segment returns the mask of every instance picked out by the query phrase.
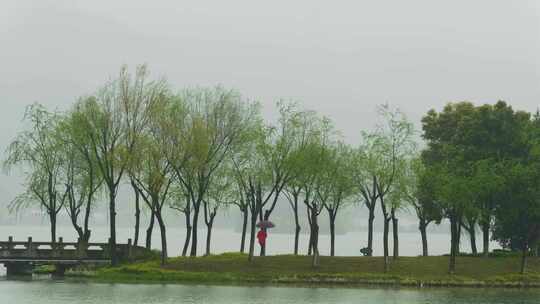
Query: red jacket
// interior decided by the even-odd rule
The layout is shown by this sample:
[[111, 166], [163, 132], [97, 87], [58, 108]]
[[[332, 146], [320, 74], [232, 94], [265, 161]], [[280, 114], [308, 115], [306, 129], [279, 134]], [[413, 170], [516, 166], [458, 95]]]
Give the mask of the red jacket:
[[259, 232], [257, 234], [257, 238], [259, 242], [260, 245], [264, 245], [267, 237], [267, 233], [263, 230], [259, 230]]

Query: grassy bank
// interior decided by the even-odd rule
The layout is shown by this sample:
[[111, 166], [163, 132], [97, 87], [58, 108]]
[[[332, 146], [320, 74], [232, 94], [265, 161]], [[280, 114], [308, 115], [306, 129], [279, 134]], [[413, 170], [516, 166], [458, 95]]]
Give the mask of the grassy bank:
[[192, 258], [171, 258], [167, 265], [162, 267], [158, 260], [125, 265], [119, 267], [101, 269], [90, 275], [93, 279], [105, 281], [122, 282], [238, 283], [313, 284], [335, 285], [376, 284], [414, 286], [447, 286], [540, 287], [540, 259], [531, 257], [529, 261], [529, 272], [524, 275], [518, 274], [520, 259], [516, 257], [483, 258], [477, 257], [459, 257], [457, 261], [457, 270], [455, 275], [447, 274], [448, 257], [403, 257], [391, 262], [391, 272], [384, 274], [383, 269], [383, 261], [381, 257], [321, 257], [321, 266], [317, 269], [311, 268], [309, 256], [282, 256], [256, 257], [252, 263], [248, 262], [246, 256], [238, 254], [225, 254], [216, 256]]

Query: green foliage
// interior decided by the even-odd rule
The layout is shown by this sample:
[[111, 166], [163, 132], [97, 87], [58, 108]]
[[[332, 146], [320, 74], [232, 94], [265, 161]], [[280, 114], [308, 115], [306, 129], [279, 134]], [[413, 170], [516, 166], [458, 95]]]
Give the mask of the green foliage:
[[525, 249], [539, 239], [540, 235], [540, 185], [538, 182], [538, 167], [530, 165], [522, 164], [513, 164], [508, 169], [505, 184], [504, 196], [496, 210], [496, 218], [494, 232], [494, 239], [499, 240], [505, 248], [518, 249]]
[[354, 193], [355, 186], [352, 179], [353, 173], [350, 165], [353, 155], [353, 151], [347, 145], [342, 142], [338, 142], [327, 149], [323, 156], [318, 169], [321, 175], [319, 184], [317, 188], [318, 197], [324, 202], [324, 207], [333, 215], [337, 214], [337, 211], [347, 203], [349, 203]]
[[10, 205], [13, 211], [27, 207], [33, 203], [38, 203], [40, 207], [50, 215], [56, 215], [61, 209], [64, 203], [65, 196], [62, 177], [62, 165], [66, 160], [61, 148], [62, 144], [57, 133], [57, 128], [60, 117], [58, 113], [48, 111], [41, 105], [36, 103], [26, 108], [24, 120], [28, 125], [28, 129], [19, 133], [7, 149], [7, 157], [4, 163], [4, 168], [8, 171], [15, 167], [22, 167], [25, 177], [25, 192], [16, 197]]
[[438, 204], [435, 191], [436, 187], [436, 179], [431, 175], [435, 174], [427, 168], [419, 157], [417, 157], [407, 161], [407, 165], [403, 176], [400, 180], [398, 193], [401, 193], [401, 199], [414, 209], [419, 219], [426, 225], [432, 222], [440, 223], [442, 219], [442, 213], [441, 206]]

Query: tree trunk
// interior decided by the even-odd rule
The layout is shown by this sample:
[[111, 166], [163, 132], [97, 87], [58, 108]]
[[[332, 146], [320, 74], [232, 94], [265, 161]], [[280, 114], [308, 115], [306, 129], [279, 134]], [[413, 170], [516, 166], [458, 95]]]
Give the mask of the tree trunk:
[[78, 219], [76, 213], [76, 209], [75, 211], [73, 207], [74, 201], [73, 203], [72, 198], [70, 198], [70, 209], [69, 216], [73, 227], [77, 233], [79, 239], [84, 241], [85, 233], [80, 225], [78, 225]]
[[330, 221], [330, 254], [332, 257], [335, 256], [335, 222], [336, 216], [329, 213]]
[[92, 207], [93, 198], [95, 193], [94, 182], [93, 183], [94, 177], [93, 170], [90, 170], [90, 184], [89, 186], [90, 192], [87, 197], [85, 212], [84, 221], [84, 234], [83, 238], [86, 243], [88, 243], [90, 239], [91, 235], [91, 232], [89, 228], [89, 224]]
[[310, 229], [309, 239], [308, 244], [308, 253], [307, 251], [308, 256], [310, 256], [312, 255], [313, 243], [312, 222], [311, 215], [309, 205], [307, 208], [307, 214], [308, 222]]
[[485, 221], [482, 226], [483, 236], [483, 255], [484, 257], [488, 257], [489, 255], [489, 232], [490, 226], [489, 221]]
[[250, 194], [250, 200], [251, 198], [249, 210], [251, 214], [250, 233], [250, 244], [248, 260], [249, 262], [253, 261], [254, 256], [255, 244], [255, 234], [257, 218], [261, 211], [262, 205], [262, 191], [260, 185], [257, 187], [252, 187], [252, 191]]
[[53, 211], [49, 211], [50, 225], [51, 239], [51, 241], [54, 245], [56, 242], [56, 227], [57, 215], [54, 209]]
[[118, 261], [116, 241], [116, 202], [115, 185], [109, 185], [109, 211], [110, 233], [110, 240], [109, 240], [111, 248], [110, 247], [111, 260], [111, 264], [114, 266], [118, 265]]
[[[267, 242], [264, 242], [260, 247], [260, 256], [266, 256], [266, 246]], [[266, 221], [268, 221], [269, 220], [270, 212], [269, 210], [266, 210], [263, 218], [262, 219]], [[262, 229], [266, 232], [267, 232], [267, 229], [265, 228]]]
[[72, 224], [77, 233], [78, 237], [78, 239], [83, 240], [85, 240], [85, 234], [82, 228], [72, 219]]
[[155, 222], [154, 219], [155, 217], [153, 212], [151, 212], [150, 216], [151, 216], [149, 225], [146, 231], [146, 249], [151, 250], [152, 248], [152, 238], [154, 223]]
[[471, 246], [471, 250], [473, 255], [477, 255], [478, 253], [476, 242], [476, 230], [474, 225], [473, 225], [470, 227], [469, 234]]
[[168, 256], [167, 247], [166, 227], [161, 214], [161, 210], [159, 210], [156, 214], [156, 219], [157, 219], [160, 230], [161, 240], [161, 265], [165, 265]]
[[242, 232], [241, 239], [240, 253], [245, 253], [245, 246], [247, 229], [248, 219], [248, 212], [247, 207], [243, 207], [245, 208], [241, 209], [243, 216]]
[[453, 217], [450, 218], [451, 230], [451, 240], [449, 266], [449, 272], [451, 274], [455, 274], [456, 257], [458, 249], [458, 240], [459, 230], [458, 228], [459, 224], [457, 220]]
[[389, 268], [389, 225], [391, 218], [392, 217], [388, 214], [383, 195], [380, 196], [380, 201], [381, 209], [383, 216], [384, 220], [383, 241], [384, 266], [384, 272], [388, 272]]
[[211, 240], [213, 224], [213, 219], [211, 219], [209, 224], [207, 226], [206, 246], [206, 256], [209, 256], [211, 253]]
[[526, 270], [527, 266], [527, 265], [528, 245], [526, 241], [522, 248], [522, 255], [520, 271], [521, 274], [524, 274]]
[[384, 223], [383, 236], [383, 242], [384, 262], [384, 272], [388, 272], [389, 270], [389, 226], [390, 218], [387, 219], [385, 215]]
[[399, 241], [398, 228], [399, 230], [398, 224], [398, 220], [395, 215], [395, 211], [393, 208], [392, 212], [392, 216], [393, 236], [393, 259], [398, 259], [399, 257]]
[[183, 211], [183, 212], [185, 216], [186, 232], [186, 236], [182, 252], [182, 255], [184, 258], [187, 254], [189, 247], [191, 239], [192, 230], [191, 219], [191, 204], [189, 198], [190, 197], [187, 197], [186, 202], [186, 206]]
[[310, 256], [313, 254], [313, 236], [311, 230], [311, 223], [310, 225], [310, 233], [308, 243], [308, 250], [307, 255]]
[[369, 249], [368, 256], [372, 256], [373, 250], [373, 234], [374, 224], [375, 214], [374, 216], [375, 209], [375, 205], [373, 205], [373, 207], [369, 209], [368, 228], [368, 243], [367, 248]]
[[131, 182], [135, 193], [135, 223], [134, 242], [134, 246], [138, 246], [139, 235], [140, 225], [140, 212], [141, 214], [140, 205], [140, 195], [137, 189], [134, 181]]
[[190, 254], [191, 257], [196, 257], [197, 255], [198, 232], [198, 223], [200, 207], [200, 202], [198, 205], [194, 205], [193, 219], [192, 236], [192, 240]]
[[91, 210], [91, 202], [89, 202], [86, 207], [84, 223], [84, 231], [83, 240], [88, 243], [90, 239], [91, 235], [91, 231], [89, 228], [89, 221]]
[[251, 210], [252, 215], [251, 213], [250, 233], [249, 253], [248, 261], [252, 261], [254, 256], [255, 242], [255, 234], [256, 226], [257, 216], [256, 212], [252, 211]]
[[311, 211], [311, 223], [312, 245], [313, 250], [312, 263], [312, 267], [316, 268], [319, 267], [320, 263], [320, 259], [318, 247], [318, 240], [319, 228], [317, 218], [317, 209], [316, 211], [314, 207]]
[[294, 251], [294, 255], [298, 255], [299, 245], [299, 239], [301, 228], [300, 223], [299, 225], [298, 206], [298, 195], [294, 195], [294, 208], [293, 208], [295, 223], [295, 232]]
[[205, 256], [209, 256], [211, 252], [211, 243], [212, 229], [214, 221], [217, 211], [217, 207], [216, 207], [210, 211], [209, 210], [209, 206], [207, 201], [203, 201], [204, 215], [204, 221], [207, 227], [206, 241]]
[[457, 246], [455, 254], [458, 255], [461, 251], [461, 246], [462, 228], [462, 222], [460, 219], [457, 223], [457, 235], [456, 237], [457, 241], [456, 246]]
[[422, 256], [426, 257], [429, 255], [428, 252], [427, 230], [427, 225], [425, 220], [423, 219], [420, 220], [419, 229], [421, 234], [422, 244]]
[[186, 236], [182, 252], [182, 256], [185, 257], [189, 248], [191, 237], [192, 232], [191, 219], [191, 215], [189, 211], [186, 211], [185, 213], [186, 229]]

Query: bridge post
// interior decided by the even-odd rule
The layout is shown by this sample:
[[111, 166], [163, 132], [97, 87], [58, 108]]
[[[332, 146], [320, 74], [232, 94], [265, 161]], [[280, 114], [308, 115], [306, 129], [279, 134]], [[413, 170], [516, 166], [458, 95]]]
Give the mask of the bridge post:
[[59, 237], [57, 243], [52, 245], [53, 252], [52, 250], [53, 257], [60, 257], [62, 256], [63, 248], [64, 248], [63, 241], [63, 237]]
[[32, 237], [28, 237], [28, 241], [26, 247], [26, 255], [29, 257], [35, 257], [35, 249], [33, 244]]
[[11, 250], [14, 248], [13, 241], [13, 237], [11, 236], [9, 236], [8, 241], [8, 248], [6, 249]]

